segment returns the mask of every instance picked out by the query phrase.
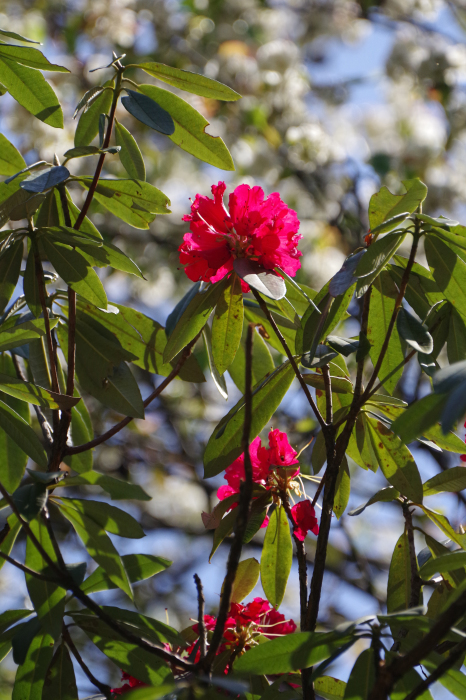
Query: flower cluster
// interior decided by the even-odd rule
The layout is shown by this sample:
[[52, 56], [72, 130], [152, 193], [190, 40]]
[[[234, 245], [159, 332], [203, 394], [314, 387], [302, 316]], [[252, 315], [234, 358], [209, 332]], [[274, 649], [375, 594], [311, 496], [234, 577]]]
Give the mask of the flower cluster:
[[[262, 188], [239, 185], [229, 197], [229, 211], [224, 207], [223, 197], [226, 187], [224, 181], [212, 186], [213, 199], [197, 194], [191, 208], [191, 213], [182, 219], [190, 222], [190, 231], [184, 235], [183, 242], [179, 248], [180, 254], [180, 262], [184, 265], [187, 276], [193, 281], [217, 282], [227, 275], [233, 268], [233, 261], [238, 258], [247, 258], [255, 261], [265, 268], [271, 270], [278, 266], [289, 275], [294, 276], [301, 265], [299, 258], [302, 254], [296, 247], [302, 235], [298, 234], [299, 222], [296, 213], [283, 202], [278, 193], [274, 193], [265, 198]], [[243, 282], [243, 291], [249, 291], [249, 287]]]
[[[294, 480], [300, 470], [296, 452], [290, 445], [286, 434], [275, 429], [270, 431], [268, 438], [269, 448], [262, 446], [260, 437], [256, 437], [250, 445], [250, 454], [253, 478], [253, 483], [260, 485], [273, 494], [276, 500], [279, 493], [291, 490], [301, 494], [298, 483]], [[305, 500], [298, 503], [291, 508], [294, 525], [294, 535], [303, 542], [309, 530], [318, 535], [319, 529], [314, 509], [309, 501]], [[219, 500], [223, 500], [231, 496], [239, 494], [241, 482], [245, 480], [244, 454], [241, 454], [225, 471], [226, 485], [219, 487], [217, 494]], [[233, 502], [229, 509], [236, 507], [238, 502]], [[261, 526], [265, 527], [268, 523], [267, 518]], [[296, 465], [296, 469], [288, 469]]]
[[124, 694], [135, 688], [142, 687], [147, 687], [146, 685], [129, 674], [123, 671], [122, 672], [122, 681], [127, 681], [122, 687], [116, 688], [111, 689], [112, 695], [116, 697]]
[[[245, 605], [238, 603], [231, 603], [228, 617], [224, 627], [223, 641], [219, 648], [217, 655], [225, 651], [230, 651], [230, 658], [239, 656], [257, 643], [257, 637], [264, 636], [270, 639], [296, 632], [296, 623], [292, 620], [286, 620], [284, 615], [272, 608], [267, 600], [257, 597], [251, 602]], [[209, 615], [204, 615], [204, 622], [207, 633], [215, 628], [216, 618]], [[192, 653], [197, 645], [197, 640], [188, 648], [188, 654]], [[195, 633], [199, 635], [199, 623], [192, 628]], [[199, 660], [200, 654], [199, 649], [195, 660]], [[224, 671], [228, 673], [228, 663]]]

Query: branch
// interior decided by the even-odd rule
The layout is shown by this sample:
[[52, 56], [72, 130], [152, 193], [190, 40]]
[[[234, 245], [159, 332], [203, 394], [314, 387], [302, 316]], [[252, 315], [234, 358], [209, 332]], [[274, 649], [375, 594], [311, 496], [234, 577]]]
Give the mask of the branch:
[[[144, 400], [143, 405], [145, 409], [154, 399], [158, 397], [171, 382], [179, 373], [191, 353], [193, 348], [199, 337], [200, 333], [185, 347], [180, 358], [171, 372], [153, 392]], [[66, 446], [64, 450], [64, 455], [72, 455], [81, 453], [91, 449], [101, 444], [119, 432], [134, 419], [128, 416], [114, 426], [102, 435], [82, 445], [74, 446]]]
[[326, 424], [312, 396], [306, 383], [305, 383], [294, 358], [284, 338], [270, 312], [266, 304], [258, 292], [251, 288], [251, 290], [256, 298], [263, 312], [266, 316], [276, 335], [283, 347], [297, 378], [314, 413], [322, 429], [326, 429]]
[[329, 365], [325, 365], [322, 369], [322, 372], [324, 381], [326, 401], [326, 420], [327, 424], [331, 424], [333, 420], [333, 407], [332, 398], [331, 379], [330, 374]]
[[200, 577], [196, 574], [194, 574], [194, 579], [196, 586], [197, 590], [198, 604], [198, 618], [200, 646], [200, 658], [203, 659], [206, 654], [206, 632], [204, 616], [205, 612], [205, 600], [204, 596], [202, 583]]
[[57, 578], [45, 575], [33, 570], [12, 558], [8, 555], [1, 551], [0, 552], [0, 557], [17, 568], [22, 571], [26, 574], [34, 577], [40, 580], [49, 582], [58, 583]]
[[234, 539], [231, 546], [227, 564], [227, 569], [223, 585], [223, 590], [217, 620], [208, 652], [205, 658], [205, 663], [200, 666], [209, 671], [222, 641], [224, 629], [230, 607], [231, 595], [234, 582], [242, 550], [243, 540], [247, 525], [252, 497], [252, 465], [250, 455], [250, 437], [252, 417], [252, 357], [254, 324], [250, 323], [248, 327], [246, 343], [245, 392], [244, 396], [245, 400], [244, 425], [243, 429], [242, 446], [244, 457], [245, 480], [241, 484]]
[[102, 683], [97, 679], [95, 677], [85, 663], [75, 645], [70, 635], [68, 628], [63, 624], [62, 636], [74, 657], [91, 683], [109, 700], [111, 700], [111, 687]]
[[428, 677], [415, 687], [413, 691], [406, 696], [404, 700], [413, 700], [423, 694], [424, 691], [428, 689], [430, 685], [440, 678], [447, 671], [461, 658], [464, 657], [466, 650], [466, 639], [465, 639], [450, 651], [449, 655]]

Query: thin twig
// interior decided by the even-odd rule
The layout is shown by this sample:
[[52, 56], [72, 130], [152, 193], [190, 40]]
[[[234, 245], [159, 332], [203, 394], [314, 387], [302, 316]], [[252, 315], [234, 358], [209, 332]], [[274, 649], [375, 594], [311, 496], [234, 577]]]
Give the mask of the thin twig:
[[466, 650], [466, 639], [451, 650], [447, 658], [425, 679], [419, 684], [406, 696], [404, 700], [413, 700], [423, 694], [425, 690], [426, 690], [457, 662], [460, 658], [464, 657]]
[[[171, 372], [153, 392], [143, 401], [144, 409], [156, 398], [160, 395], [171, 382], [178, 375], [187, 359], [190, 355], [195, 344], [199, 337], [199, 333], [185, 348], [180, 358]], [[134, 418], [128, 416], [100, 436], [82, 445], [74, 446], [65, 446], [64, 455], [72, 455], [81, 453], [91, 449], [101, 444], [119, 432], [131, 422]]]
[[57, 578], [43, 574], [31, 569], [28, 567], [17, 561], [8, 555], [1, 551], [0, 552], [0, 557], [28, 575], [43, 581], [58, 583]]
[[197, 573], [193, 575], [197, 590], [198, 604], [198, 624], [199, 628], [200, 650], [200, 658], [203, 659], [206, 654], [206, 632], [204, 616], [205, 612], [205, 600], [204, 596], [202, 583], [200, 578]]
[[92, 673], [82, 658], [71, 637], [68, 628], [63, 624], [62, 636], [67, 645], [86, 676], [93, 685], [109, 700], [111, 699], [111, 690], [110, 686], [100, 682]]
[[266, 316], [276, 335], [283, 347], [298, 380], [313, 411], [322, 429], [325, 429], [326, 424], [310, 392], [308, 387], [301, 374], [295, 360], [285, 339], [279, 329], [265, 302], [256, 290], [252, 289], [252, 291], [258, 302], [263, 312]]
[[333, 420], [333, 412], [332, 393], [330, 372], [329, 365], [322, 366], [322, 373], [324, 381], [326, 402], [326, 423], [331, 424]]
[[223, 585], [223, 590], [216, 624], [213, 633], [208, 652], [202, 665], [206, 672], [210, 672], [211, 667], [221, 643], [230, 606], [231, 595], [242, 550], [243, 540], [247, 525], [252, 497], [252, 465], [250, 455], [250, 437], [252, 418], [252, 355], [254, 331], [254, 324], [250, 323], [248, 327], [246, 345], [245, 392], [245, 406], [242, 445], [244, 460], [245, 480], [241, 484], [234, 539], [231, 546], [227, 564], [227, 569]]

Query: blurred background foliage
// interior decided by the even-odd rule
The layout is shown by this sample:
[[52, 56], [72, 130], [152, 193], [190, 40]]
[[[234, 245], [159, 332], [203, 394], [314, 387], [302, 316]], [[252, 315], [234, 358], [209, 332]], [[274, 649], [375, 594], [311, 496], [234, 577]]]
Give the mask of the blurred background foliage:
[[[224, 82], [244, 96], [237, 103], [223, 103], [183, 94], [210, 121], [209, 133], [223, 137], [233, 156], [237, 172], [221, 172], [172, 146], [170, 141], [136, 121], [122, 108], [116, 118], [132, 129], [146, 161], [147, 180], [170, 196], [173, 214], [157, 218], [148, 231], [132, 229], [94, 204], [91, 216], [103, 234], [133, 257], [142, 268], [146, 281], [114, 271], [104, 278], [109, 300], [137, 307], [161, 323], [191, 284], [179, 267], [177, 250], [187, 226], [181, 221], [196, 193], [209, 194], [211, 184], [224, 179], [230, 189], [242, 182], [261, 185], [267, 194], [276, 190], [301, 219], [303, 264], [297, 278], [317, 290], [340, 267], [345, 256], [360, 245], [367, 230], [367, 204], [372, 193], [385, 183], [393, 192], [402, 191], [401, 180], [418, 176], [429, 186], [428, 212], [466, 219], [466, 5], [463, 0], [359, 0], [18, 0], [0, 3], [0, 27], [43, 41], [46, 57], [69, 68], [72, 74], [48, 74], [66, 113], [64, 131], [55, 130], [34, 119], [7, 95], [0, 99], [1, 130], [18, 146], [28, 162], [60, 156], [74, 144], [73, 109], [85, 91], [111, 76], [109, 71], [89, 72], [110, 62], [112, 51], [126, 54], [125, 62], [158, 61], [204, 74]], [[196, 613], [193, 573], [198, 571], [206, 589], [208, 613], [216, 607], [228, 548], [225, 543], [208, 565], [212, 534], [202, 526], [201, 511], [211, 509], [222, 477], [202, 482], [202, 450], [216, 422], [239, 397], [229, 378], [230, 399], [225, 403], [210, 378], [201, 386], [178, 381], [147, 412], [146, 421], [137, 420], [94, 453], [96, 469], [142, 484], [153, 500], [127, 506], [141, 521], [148, 535], [135, 551], [133, 541], [118, 539], [121, 552], [146, 551], [174, 560], [170, 570], [135, 588], [138, 608], [164, 620], [167, 607], [170, 624], [183, 628]], [[343, 517], [333, 526], [321, 621], [324, 626], [383, 609], [390, 555], [404, 525], [395, 504], [376, 504], [360, 518]], [[289, 432], [291, 443], [299, 449], [308, 442], [315, 426], [294, 383], [272, 424]], [[352, 470], [351, 509], [385, 484], [382, 476]], [[0, 591], [2, 610], [22, 603], [27, 593], [9, 565], [3, 568]], [[398, 394], [408, 401], [427, 392], [417, 367], [408, 367]], [[436, 497], [431, 505], [445, 510], [457, 528], [465, 514], [462, 494]], [[427, 446], [414, 452], [424, 478], [432, 476], [444, 466]], [[298, 620], [298, 571], [290, 579], [282, 611]], [[120, 418], [89, 399], [97, 435]], [[0, 698], [9, 698], [15, 666], [8, 658], [0, 669]], [[359, 649], [355, 648], [332, 669], [332, 674], [345, 679]], [[79, 556], [71, 533], [63, 526], [61, 533], [69, 562]], [[117, 155], [106, 157], [105, 170], [111, 176], [126, 177]], [[108, 661], [93, 647], [91, 656], [95, 673], [101, 678]], [[139, 370], [138, 377], [144, 396], [153, 388], [154, 377]], [[73, 173], [91, 173], [92, 158], [72, 162]], [[243, 554], [260, 557], [260, 533]], [[125, 606], [119, 591], [97, 595]], [[357, 333], [357, 321], [348, 319], [345, 334]], [[82, 695], [92, 694], [87, 679], [80, 676]], [[136, 69], [131, 76], [140, 83], [152, 80]], [[118, 684], [116, 669], [108, 668], [108, 682]], [[206, 359], [201, 347], [196, 352], [208, 376]], [[309, 448], [302, 454], [303, 464], [310, 463]], [[307, 538], [310, 561], [314, 541]]]

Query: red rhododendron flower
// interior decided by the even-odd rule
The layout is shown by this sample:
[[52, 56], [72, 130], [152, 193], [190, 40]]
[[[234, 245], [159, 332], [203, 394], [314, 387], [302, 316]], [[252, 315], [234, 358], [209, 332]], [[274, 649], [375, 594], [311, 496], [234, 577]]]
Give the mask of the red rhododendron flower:
[[[283, 202], [278, 193], [274, 193], [265, 198], [262, 188], [239, 185], [229, 197], [229, 211], [225, 208], [223, 197], [226, 187], [224, 181], [212, 186], [213, 199], [197, 194], [191, 208], [191, 214], [184, 216], [182, 220], [190, 222], [190, 231], [184, 235], [183, 242], [179, 248], [180, 254], [180, 262], [184, 265], [187, 276], [193, 281], [217, 282], [227, 275], [233, 268], [233, 261], [238, 258], [247, 258], [256, 261], [263, 267], [271, 270], [278, 266], [289, 275], [294, 276], [301, 265], [299, 258], [302, 254], [296, 247], [302, 235], [298, 234], [299, 222], [296, 213]], [[243, 282], [243, 291], [248, 291], [249, 287]]]
[[111, 693], [115, 696], [119, 696], [124, 694], [135, 688], [140, 687], [148, 687], [147, 684], [143, 683], [126, 672], [122, 671], [122, 681], [127, 681], [127, 683], [119, 688], [111, 689]]
[[292, 507], [291, 511], [294, 523], [294, 534], [300, 541], [304, 541], [308, 531], [312, 531], [317, 536], [319, 532], [319, 528], [317, 520], [315, 516], [315, 511], [309, 500], [299, 501], [295, 506]]

